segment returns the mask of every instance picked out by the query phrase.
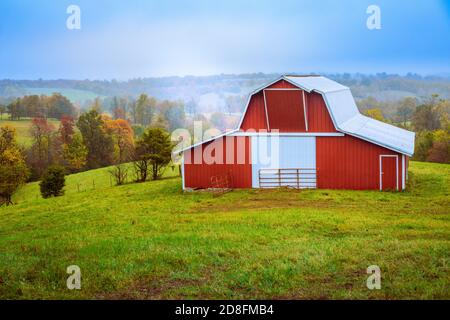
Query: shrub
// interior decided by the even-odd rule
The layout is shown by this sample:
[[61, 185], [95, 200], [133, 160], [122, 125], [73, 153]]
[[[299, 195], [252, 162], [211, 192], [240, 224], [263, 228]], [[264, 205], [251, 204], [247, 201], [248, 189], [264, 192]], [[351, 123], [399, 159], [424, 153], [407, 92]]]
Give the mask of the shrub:
[[65, 171], [63, 167], [59, 166], [50, 166], [43, 175], [42, 180], [40, 183], [40, 190], [43, 198], [48, 198], [53, 196], [55, 197], [63, 195], [64, 193], [63, 189], [65, 185]]
[[110, 174], [115, 181], [116, 185], [122, 185], [126, 182], [128, 174], [128, 169], [127, 164], [120, 164], [111, 168], [109, 171]]

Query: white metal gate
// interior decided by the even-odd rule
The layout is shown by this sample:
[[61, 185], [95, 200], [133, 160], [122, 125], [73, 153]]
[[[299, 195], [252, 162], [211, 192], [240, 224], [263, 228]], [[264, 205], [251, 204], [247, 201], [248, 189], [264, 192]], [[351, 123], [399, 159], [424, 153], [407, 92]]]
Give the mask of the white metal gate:
[[299, 168], [295, 169], [261, 169], [259, 172], [259, 184], [260, 188], [276, 188], [287, 187], [299, 189], [315, 189], [317, 186], [317, 173], [316, 169]]

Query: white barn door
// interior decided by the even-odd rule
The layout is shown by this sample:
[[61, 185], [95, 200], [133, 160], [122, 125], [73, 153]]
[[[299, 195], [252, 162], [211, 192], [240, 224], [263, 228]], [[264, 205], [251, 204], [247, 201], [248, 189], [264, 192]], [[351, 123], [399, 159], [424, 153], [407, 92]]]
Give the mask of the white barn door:
[[315, 137], [275, 136], [253, 136], [251, 142], [252, 164], [252, 184], [253, 188], [273, 188], [282, 186], [306, 188], [314, 188], [317, 186], [316, 167], [316, 141]]

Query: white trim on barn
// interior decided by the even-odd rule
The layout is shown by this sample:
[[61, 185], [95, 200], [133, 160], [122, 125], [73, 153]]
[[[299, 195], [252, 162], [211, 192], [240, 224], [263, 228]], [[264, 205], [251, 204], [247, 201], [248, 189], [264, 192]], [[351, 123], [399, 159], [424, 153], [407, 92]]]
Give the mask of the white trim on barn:
[[184, 163], [185, 165], [184, 156], [184, 152], [181, 158], [181, 166], [182, 182], [182, 190], [185, 190], [185, 176]]
[[402, 190], [405, 190], [406, 186], [406, 179], [405, 174], [406, 170], [405, 163], [405, 155], [402, 154]]
[[283, 132], [261, 132], [247, 131], [249, 132], [243, 131], [239, 131], [234, 133], [230, 134], [230, 136], [276, 136], [285, 137], [283, 136], [290, 137], [314, 137], [318, 136], [323, 137], [341, 137], [345, 136], [345, 134], [337, 132], [333, 133], [334, 132], [327, 132], [323, 133], [317, 132], [297, 133]]

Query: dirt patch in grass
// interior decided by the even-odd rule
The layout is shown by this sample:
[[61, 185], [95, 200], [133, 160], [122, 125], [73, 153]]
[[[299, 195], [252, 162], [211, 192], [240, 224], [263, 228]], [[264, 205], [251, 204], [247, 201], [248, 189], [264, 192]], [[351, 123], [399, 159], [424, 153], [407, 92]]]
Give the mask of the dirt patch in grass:
[[97, 299], [104, 300], [158, 300], [167, 298], [171, 292], [175, 291], [178, 289], [188, 287], [195, 287], [200, 285], [204, 282], [203, 279], [193, 280], [195, 279], [169, 279], [161, 279], [135, 280], [123, 288], [117, 291], [109, 293], [105, 293], [97, 295]]
[[336, 207], [335, 202], [331, 199], [318, 200], [300, 199], [294, 195], [290, 198], [263, 197], [265, 196], [257, 197], [252, 197], [242, 200], [232, 201], [234, 200], [217, 202], [202, 202], [197, 204], [190, 209], [188, 213], [201, 213], [224, 212], [228, 212], [244, 210], [265, 209], [278, 209], [301, 208], [327, 208]]

